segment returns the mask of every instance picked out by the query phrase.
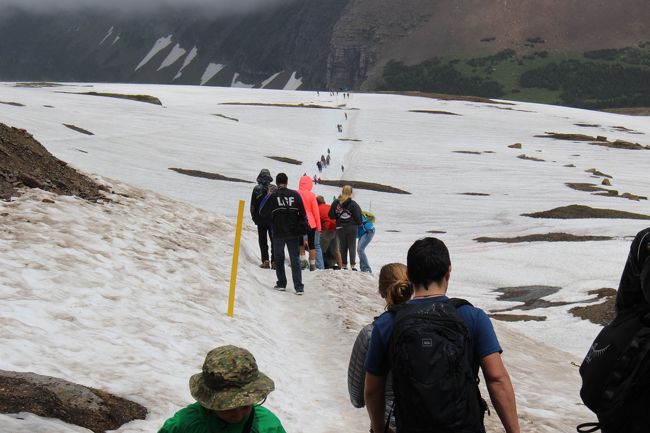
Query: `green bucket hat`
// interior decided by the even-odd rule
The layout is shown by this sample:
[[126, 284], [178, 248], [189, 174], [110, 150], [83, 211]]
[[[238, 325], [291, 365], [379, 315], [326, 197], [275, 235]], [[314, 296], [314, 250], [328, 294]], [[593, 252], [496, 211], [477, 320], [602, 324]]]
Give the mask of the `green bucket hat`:
[[191, 376], [189, 383], [191, 394], [203, 407], [213, 410], [227, 410], [239, 407], [252, 405], [261, 401], [274, 389], [274, 382], [267, 376], [259, 371], [254, 357], [248, 350], [234, 346], [229, 345], [215, 348], [207, 354], [201, 373]]

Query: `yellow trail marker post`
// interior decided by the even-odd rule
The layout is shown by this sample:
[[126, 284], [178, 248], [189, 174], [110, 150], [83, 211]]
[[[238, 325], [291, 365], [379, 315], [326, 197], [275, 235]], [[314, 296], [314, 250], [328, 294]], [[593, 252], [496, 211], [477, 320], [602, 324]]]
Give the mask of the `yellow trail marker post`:
[[234, 304], [236, 283], [238, 264], [238, 260], [243, 222], [243, 218], [245, 201], [240, 199], [239, 205], [236, 229], [232, 262], [230, 284], [230, 289], [228, 307], [228, 311], [227, 313], [229, 317], [234, 317]]

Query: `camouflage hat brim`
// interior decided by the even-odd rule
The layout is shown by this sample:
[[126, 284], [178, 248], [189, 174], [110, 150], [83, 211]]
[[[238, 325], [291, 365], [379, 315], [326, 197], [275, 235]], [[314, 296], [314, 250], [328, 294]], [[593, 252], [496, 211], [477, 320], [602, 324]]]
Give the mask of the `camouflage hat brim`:
[[220, 390], [215, 390], [208, 387], [205, 382], [202, 373], [194, 374], [190, 379], [189, 384], [192, 397], [204, 407], [213, 410], [227, 410], [239, 407], [252, 405], [258, 403], [274, 390], [274, 381], [260, 371], [257, 378], [251, 382], [240, 387], [233, 387]]

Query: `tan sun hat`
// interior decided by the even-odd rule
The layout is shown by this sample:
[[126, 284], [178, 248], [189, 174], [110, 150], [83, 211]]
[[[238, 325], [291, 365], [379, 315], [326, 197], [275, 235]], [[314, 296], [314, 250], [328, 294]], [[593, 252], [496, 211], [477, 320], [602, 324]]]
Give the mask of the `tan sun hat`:
[[213, 410], [227, 410], [239, 407], [252, 405], [261, 401], [274, 389], [274, 382], [267, 376], [259, 371], [254, 357], [248, 350], [234, 346], [230, 345], [215, 348], [208, 353], [203, 365], [202, 372], [191, 376], [189, 383], [191, 394], [203, 407]]

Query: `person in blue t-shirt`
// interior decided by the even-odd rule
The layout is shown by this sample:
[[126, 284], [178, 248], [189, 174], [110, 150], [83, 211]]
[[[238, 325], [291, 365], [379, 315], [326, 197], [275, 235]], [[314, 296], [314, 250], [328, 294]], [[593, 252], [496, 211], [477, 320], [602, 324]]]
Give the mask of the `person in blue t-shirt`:
[[[520, 429], [517, 415], [515, 395], [509, 375], [501, 359], [501, 349], [491, 322], [484, 311], [470, 305], [463, 305], [456, 310], [468, 329], [472, 346], [474, 363], [480, 365], [492, 403], [507, 433], [519, 433]], [[408, 276], [414, 291], [414, 296], [410, 303], [424, 303], [445, 302], [451, 271], [451, 264], [447, 247], [439, 239], [428, 237], [415, 242], [408, 251], [407, 262]], [[365, 365], [366, 374], [364, 396], [371, 424], [371, 431], [382, 432], [384, 428], [385, 411], [384, 394], [386, 377], [390, 369], [389, 360], [389, 343], [394, 323], [394, 313], [387, 311], [375, 321]]]

